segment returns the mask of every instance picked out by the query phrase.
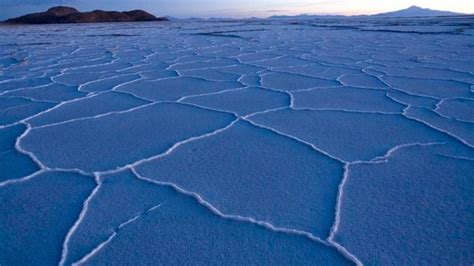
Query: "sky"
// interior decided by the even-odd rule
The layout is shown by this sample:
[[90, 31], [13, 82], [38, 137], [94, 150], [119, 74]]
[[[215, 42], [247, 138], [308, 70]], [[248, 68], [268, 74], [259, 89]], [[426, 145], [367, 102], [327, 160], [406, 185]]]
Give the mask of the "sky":
[[414, 5], [426, 8], [474, 14], [474, 5], [471, 0], [312, 0], [192, 0], [67, 0], [0, 0], [0, 20], [29, 13], [43, 11], [50, 7], [58, 5], [66, 5], [75, 7], [82, 11], [88, 11], [96, 9], [123, 11], [133, 9], [143, 9], [159, 16], [171, 16], [180, 18], [193, 17], [207, 18], [212, 17], [266, 17], [274, 15], [319, 14], [337, 14], [348, 15], [371, 14], [398, 10]]

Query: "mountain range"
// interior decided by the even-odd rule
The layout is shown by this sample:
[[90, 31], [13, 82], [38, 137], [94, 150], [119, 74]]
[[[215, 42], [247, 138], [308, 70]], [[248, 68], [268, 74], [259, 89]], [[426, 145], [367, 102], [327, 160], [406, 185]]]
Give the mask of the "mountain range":
[[[404, 9], [396, 11], [371, 15], [366, 15], [350, 16], [353, 17], [378, 17], [382, 18], [387, 17], [387, 18], [402, 17], [427, 17], [450, 16], [455, 16], [464, 15], [466, 14], [452, 12], [448, 11], [432, 10], [432, 9], [423, 8], [416, 6], [411, 6], [411, 7]], [[305, 19], [322, 18], [320, 17], [329, 18], [335, 18], [346, 17], [342, 15], [315, 15], [301, 14], [303, 15], [289, 16], [272, 16], [268, 18], [273, 19]]]
[[[45, 12], [34, 13], [11, 19], [5, 21], [5, 23], [12, 24], [40, 24], [63, 23], [86, 23], [111, 22], [153, 21], [183, 20], [170, 17], [157, 17], [142, 10], [135, 10], [123, 12], [95, 10], [88, 12], [80, 12], [75, 8], [63, 6], [57, 6], [49, 9]], [[416, 6], [411, 7], [401, 10], [373, 15], [368, 15], [350, 16], [354, 18], [372, 17], [383, 18], [408, 17], [430, 17], [466, 15], [459, 13], [427, 9]], [[284, 15], [272, 16], [267, 19], [301, 19], [330, 18], [342, 18], [347, 17], [342, 15], [313, 15], [303, 14], [301, 15], [292, 16]], [[216, 18], [207, 20], [231, 20], [231, 18], [226, 18], [214, 19]], [[187, 20], [205, 20], [198, 18], [186, 19]], [[250, 18], [254, 20], [259, 18]]]

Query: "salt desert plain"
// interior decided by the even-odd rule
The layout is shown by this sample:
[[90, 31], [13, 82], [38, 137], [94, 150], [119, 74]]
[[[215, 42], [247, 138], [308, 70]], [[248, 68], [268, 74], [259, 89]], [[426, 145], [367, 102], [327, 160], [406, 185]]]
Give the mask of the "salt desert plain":
[[0, 265], [131, 265], [172, 264], [445, 265], [472, 265], [474, 261], [474, 16], [436, 18], [376, 19], [248, 20], [176, 21], [161, 23], [89, 24], [33, 26], [0, 26]]

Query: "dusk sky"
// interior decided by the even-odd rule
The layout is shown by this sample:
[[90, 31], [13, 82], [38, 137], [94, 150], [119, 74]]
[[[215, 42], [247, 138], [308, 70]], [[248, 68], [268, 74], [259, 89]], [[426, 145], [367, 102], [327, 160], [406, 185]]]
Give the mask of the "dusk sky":
[[116, 10], [143, 9], [160, 16], [165, 15], [180, 17], [248, 17], [252, 16], [265, 17], [283, 14], [291, 15], [304, 13], [309, 14], [341, 14], [348, 15], [377, 13], [402, 9], [412, 5], [416, 5], [427, 8], [467, 13], [474, 13], [474, 6], [470, 0], [354, 0], [321, 0], [317, 1], [303, 0], [190, 0], [137, 0], [131, 1], [125, 0], [12, 0], [0, 0], [0, 20], [33, 12], [42, 11], [52, 6], [59, 5], [67, 5], [75, 7], [82, 11], [86, 11], [95, 9]]

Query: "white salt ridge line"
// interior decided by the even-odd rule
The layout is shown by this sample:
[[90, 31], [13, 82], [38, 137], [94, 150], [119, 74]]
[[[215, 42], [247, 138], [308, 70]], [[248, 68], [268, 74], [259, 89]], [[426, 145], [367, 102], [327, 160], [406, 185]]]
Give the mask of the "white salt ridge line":
[[52, 168], [44, 167], [46, 168], [42, 168], [35, 172], [27, 176], [19, 178], [13, 179], [9, 179], [2, 182], [0, 182], [0, 187], [2, 187], [19, 183], [22, 183], [31, 179], [43, 173], [56, 172], [73, 173], [88, 177], [93, 177], [93, 175], [86, 172], [80, 169], [72, 169], [56, 168]]
[[83, 100], [97, 96], [104, 93], [105, 92], [101, 92], [97, 93], [92, 93], [88, 94], [84, 97], [77, 98], [65, 101], [63, 101], [49, 109], [45, 110], [26, 118], [25, 118], [19, 121], [21, 122], [27, 122], [27, 120], [29, 120], [46, 113], [48, 113], [52, 111], [57, 109], [66, 104]]
[[[34, 118], [44, 114], [52, 111], [66, 104], [87, 99], [98, 96], [107, 92], [114, 91], [118, 87], [122, 86], [122, 85], [136, 81], [136, 80], [128, 82], [127, 82], [117, 85], [110, 90], [95, 92], [90, 92], [84, 97], [75, 98], [70, 100], [59, 102], [52, 102], [54, 103], [58, 103], [58, 104], [46, 110], [40, 112], [28, 117], [22, 119], [22, 120], [6, 125], [0, 125], [0, 129], [7, 127], [13, 126], [22, 123], [28, 123], [27, 121]], [[131, 93], [123, 91], [115, 91], [118, 93], [122, 93], [127, 94], [138, 99], [143, 100], [149, 102], [154, 102], [151, 100], [143, 98]], [[86, 118], [88, 117], [84, 117], [82, 118]]]
[[[315, 63], [325, 67], [334, 67], [351, 69], [356, 70], [360, 70], [360, 68], [358, 68], [354, 65], [358, 62], [354, 62], [352, 65], [348, 64], [341, 63], [337, 63], [326, 61], [317, 60], [313, 58], [310, 58], [302, 57], [299, 59], [307, 60]], [[310, 65], [309, 63], [308, 65]]]
[[[427, 95], [425, 94], [412, 92], [404, 90], [403, 89], [392, 86], [379, 77], [375, 76], [371, 76], [375, 78], [376, 78], [380, 81], [385, 84], [391, 89], [395, 92], [400, 92], [406, 94], [410, 96], [413, 96], [425, 98], [436, 100], [438, 101], [444, 99], [434, 96]], [[393, 76], [389, 76], [387, 77], [391, 77]], [[463, 98], [465, 97], [461, 97], [459, 98]], [[412, 78], [415, 79], [417, 78]]]
[[[241, 80], [248, 76], [251, 76], [258, 77], [259, 81], [258, 80], [258, 85], [250, 85], [254, 87], [256, 86], [259, 87], [263, 84], [261, 84], [261, 79], [260, 75], [246, 74], [241, 74], [233, 73], [229, 73], [232, 74], [240, 75], [240, 77], [236, 80], [239, 82], [243, 84], [245, 83]], [[223, 72], [221, 73], [225, 73], [227, 72]]]
[[0, 188], [10, 185], [24, 182], [29, 180], [35, 177], [48, 171], [49, 170], [41, 169], [40, 170], [29, 175], [21, 178], [15, 179], [9, 179], [4, 181], [0, 183]]
[[[379, 77], [380, 78], [382, 76], [389, 76], [389, 74], [383, 71], [374, 69], [373, 70], [373, 66], [367, 66], [369, 67], [365, 67], [360, 70], [365, 74], [375, 77]], [[376, 72], [380, 73], [378, 74], [380, 75], [375, 75], [371, 73], [367, 72], [368, 70]], [[372, 64], [374, 64], [371, 62], [367, 62]]]
[[304, 107], [302, 108], [292, 108], [292, 110], [297, 111], [326, 111], [343, 112], [352, 113], [371, 114], [390, 115], [398, 115], [402, 116], [404, 114], [401, 112], [388, 112], [380, 111], [360, 110], [356, 110], [340, 108], [312, 108]]
[[378, 76], [374, 76], [369, 74], [342, 74], [335, 79], [345, 87], [350, 87], [366, 89], [379, 90], [384, 90], [382, 91], [392, 88], [387, 86], [381, 87], [370, 87], [358, 85], [352, 85], [342, 81], [341, 78], [348, 76], [355, 76], [355, 75], [359, 76], [366, 77], [366, 76], [375, 78], [378, 80], [380, 80]]
[[235, 221], [253, 224], [264, 228], [273, 232], [280, 233], [284, 233], [290, 235], [294, 235], [304, 237], [314, 242], [330, 247], [336, 247], [336, 250], [347, 259], [353, 262], [358, 265], [362, 265], [358, 260], [358, 259], [343, 249], [335, 246], [335, 245], [327, 242], [316, 236], [311, 233], [304, 231], [296, 229], [285, 228], [277, 227], [270, 223], [265, 221], [261, 221], [251, 217], [247, 217], [238, 215], [232, 215], [223, 213], [211, 204], [205, 200], [198, 194], [194, 192], [188, 191], [184, 189], [173, 183], [159, 181], [141, 176], [134, 167], [130, 168], [137, 178], [146, 182], [161, 186], [170, 187], [179, 193], [190, 197], [194, 199], [201, 205], [206, 208], [212, 213], [217, 216], [221, 218]]
[[350, 163], [353, 164], [365, 164], [376, 163], [374, 164], [380, 163], [384, 163], [388, 162], [389, 158], [400, 149], [415, 147], [420, 146], [424, 147], [425, 146], [429, 146], [444, 145], [447, 143], [445, 142], [430, 142], [426, 143], [418, 142], [415, 142], [411, 143], [401, 144], [394, 147], [389, 150], [382, 156], [378, 156], [368, 161], [355, 161]]
[[160, 204], [154, 206], [150, 208], [144, 212], [131, 218], [124, 222], [114, 229], [112, 234], [104, 241], [102, 242], [83, 257], [77, 261], [71, 264], [74, 266], [78, 266], [81, 265], [85, 263], [96, 255], [101, 250], [106, 246], [118, 235], [122, 228], [123, 228], [133, 223], [144, 216], [156, 210], [161, 207], [164, 203], [160, 203]]
[[325, 156], [335, 160], [341, 163], [345, 163], [347, 162], [342, 159], [332, 155], [310, 143], [303, 140], [299, 138], [282, 132], [271, 127], [266, 126], [259, 124], [255, 122], [250, 119], [242, 118], [244, 120], [248, 122], [254, 126], [260, 128], [265, 129], [277, 134], [278, 135], [289, 138], [311, 148], [315, 151]]
[[95, 175], [95, 180], [97, 185], [88, 197], [83, 203], [83, 206], [78, 218], [74, 223], [67, 233], [62, 246], [61, 258], [59, 264], [59, 266], [63, 266], [66, 261], [68, 254], [68, 248], [69, 242], [71, 238], [77, 229], [80, 225], [86, 214], [87, 213], [89, 204], [100, 189], [102, 185], [102, 181], [101, 181], [99, 176]]
[[34, 89], [46, 87], [52, 85], [56, 83], [53, 81], [49, 82], [51, 83], [41, 85], [33, 86], [29, 86], [17, 88], [12, 90], [8, 90], [0, 92], [0, 96], [4, 96], [5, 94], [13, 92], [17, 92], [30, 89]]
[[472, 158], [461, 156], [457, 156], [449, 155], [441, 153], [438, 153], [438, 155], [448, 158], [460, 160], [473, 161], [474, 161], [474, 158]]
[[[454, 117], [448, 116], [441, 113], [436, 110], [434, 110], [428, 109], [440, 117], [444, 119], [454, 121], [460, 123], [474, 124], [474, 121], [472, 121], [461, 119]], [[418, 108], [422, 108], [426, 109], [428, 108], [420, 107]]]
[[[58, 104], [62, 101], [56, 101], [46, 100], [42, 99], [40, 100], [26, 96], [2, 96], [0, 95], [1, 98], [5, 99], [20, 98], [31, 101], [31, 102], [38, 103], [47, 103]], [[18, 106], [13, 106], [15, 107], [19, 107], [24, 105], [16, 105]], [[3, 111], [7, 109], [4, 109], [0, 111]], [[28, 90], [30, 89], [25, 89]]]
[[151, 99], [144, 97], [138, 95], [133, 92], [129, 91], [119, 90], [114, 90], [112, 91], [119, 92], [125, 94], [126, 94], [135, 98], [146, 102], [154, 103], [165, 102], [163, 101], [155, 101], [152, 99]]
[[38, 129], [51, 127], [65, 124], [78, 121], [90, 120], [104, 117], [117, 114], [124, 114], [135, 111], [154, 105], [158, 104], [163, 102], [152, 102], [146, 104], [134, 107], [129, 109], [118, 111], [113, 111], [96, 115], [92, 116], [81, 117], [63, 121], [37, 126], [33, 126], [30, 128], [34, 129]]
[[[285, 55], [279, 55], [277, 56], [272, 58], [266, 59], [262, 59], [250, 61], [243, 62], [239, 59], [241, 58], [236, 58], [239, 63], [242, 64], [246, 64], [253, 65], [258, 67], [262, 67], [263, 66], [258, 66], [253, 63], [260, 63], [275, 60], [277, 60], [285, 57]], [[257, 51], [256, 53], [258, 53]]]
[[[280, 90], [268, 87], [263, 85], [263, 84], [264, 83], [260, 82], [260, 86], [257, 86], [257, 88], [274, 92], [286, 94], [290, 99], [290, 103], [289, 107], [292, 108], [294, 103], [294, 96], [290, 91]], [[262, 75], [266, 75], [264, 74], [260, 75], [259, 76], [262, 82]]]
[[11, 152], [16, 151], [13, 147], [12, 149], [10, 149], [0, 152], [0, 155], [3, 155]]
[[[435, 130], [443, 133], [455, 139], [465, 145], [471, 148], [474, 148], [474, 146], [455, 134], [447, 130], [442, 129], [430, 124], [427, 122], [423, 120], [414, 117], [410, 117], [404, 110], [403, 116], [407, 118], [408, 119], [416, 121], [425, 125]], [[408, 107], [407, 109], [411, 108], [412, 107]]]
[[245, 120], [247, 120], [254, 116], [259, 115], [265, 114], [277, 111], [288, 109], [292, 109], [291, 105], [289, 106], [285, 106], [269, 109], [261, 111], [248, 114], [242, 117]]
[[340, 217], [342, 201], [344, 192], [344, 188], [347, 181], [349, 175], [349, 171], [350, 163], [345, 163], [344, 166], [344, 172], [343, 177], [338, 187], [338, 192], [336, 200], [335, 213], [335, 219], [329, 234], [328, 241], [330, 241], [334, 243], [336, 243], [334, 239], [335, 235], [338, 230], [338, 229], [340, 222]]
[[[331, 79], [319, 77], [311, 76], [305, 74], [301, 74], [297, 73], [284, 71], [280, 70], [272, 70], [272, 68], [266, 68], [271, 70], [271, 72], [261, 74], [260, 77], [263, 78], [263, 76], [267, 76], [271, 74], [276, 74], [281, 73], [298, 76], [311, 79], [318, 79], [328, 81], [332, 81], [340, 83], [338, 84], [340, 85], [335, 85], [335, 87], [344, 86], [339, 80], [335, 79]], [[312, 87], [315, 88], [317, 87]], [[300, 66], [299, 64], [298, 66]]]
[[456, 97], [454, 98], [444, 98], [438, 101], [435, 106], [435, 109], [431, 110], [439, 116], [446, 119], [451, 120], [452, 120], [463, 123], [467, 123], [471, 124], [474, 123], [474, 121], [472, 121], [461, 119], [458, 118], [445, 115], [439, 112], [439, 110], [444, 102], [448, 100], [456, 100], [460, 99], [464, 100], [473, 101], [473, 99], [465, 97]]
[[65, 68], [65, 72], [67, 71], [71, 71], [84, 69], [96, 67], [101, 66], [106, 66], [111, 65], [120, 60], [120, 58], [116, 58], [115, 54], [112, 55], [113, 59], [114, 58], [112, 61], [105, 63], [97, 64], [93, 65], [81, 66]]
[[[83, 83], [78, 86], [78, 91], [83, 91], [82, 87], [86, 86], [86, 85], [98, 82], [114, 79], [126, 76], [138, 75], [135, 73], [131, 73], [129, 74], [125, 74], [108, 77], [101, 78], [94, 80]], [[85, 92], [91, 92], [89, 91], [84, 91]], [[118, 85], [114, 86], [115, 87]]]
[[[226, 65], [222, 66], [211, 66], [205, 67], [191, 68], [181, 69], [182, 71], [202, 70], [215, 69], [217, 69], [225, 67], [233, 66], [235, 65]], [[174, 65], [170, 65], [170, 67], [166, 69], [168, 70], [175, 71], [179, 71], [180, 69], [179, 69], [171, 68], [175, 65], [179, 65], [177, 64], [172, 64]], [[205, 63], [214, 61], [216, 60], [213, 60], [209, 61], [198, 61], [196, 62]], [[181, 65], [183, 64], [178, 64]]]
[[21, 141], [31, 130], [31, 128], [29, 124], [26, 124], [26, 130], [16, 139], [15, 144], [14, 146], [17, 151], [30, 157], [36, 164], [40, 169], [44, 169], [47, 168], [32, 152], [25, 150], [21, 147]]
[[[28, 102], [20, 105], [13, 106], [3, 109], [0, 110], [0, 111], [4, 112], [2, 111], [7, 111], [12, 110], [17, 108], [22, 107], [33, 105], [34, 105], [34, 103]], [[7, 97], [3, 97], [1, 98], [5, 98]], [[19, 98], [21, 97], [16, 97]]]
[[30, 128], [37, 129], [49, 127], [66, 124], [71, 122], [87, 120], [90, 120], [116, 114], [124, 114], [142, 109], [148, 107], [155, 105], [164, 104], [168, 103], [169, 104], [178, 104], [191, 106], [196, 107], [203, 109], [225, 113], [229, 113], [237, 116], [235, 112], [218, 109], [214, 109], [206, 107], [191, 103], [184, 102], [164, 101], [155, 101], [157, 102], [152, 102], [142, 105], [134, 107], [129, 109], [118, 111], [113, 111], [105, 113], [92, 116], [80, 117], [72, 119], [54, 123], [38, 126], [34, 126]]
[[[314, 91], [326, 89], [338, 89], [338, 88], [342, 89], [348, 87], [355, 88], [352, 86], [348, 86], [341, 85], [337, 86], [333, 86], [317, 87], [313, 87], [305, 89], [298, 89], [290, 91], [292, 92], [303, 92]], [[370, 88], [371, 91], [382, 91], [379, 89], [374, 89]], [[368, 89], [366, 88], [360, 88], [363, 89]]]
[[240, 87], [227, 89], [221, 91], [206, 93], [197, 94], [185, 96], [175, 101], [179, 103], [189, 98], [193, 98], [197, 97], [206, 96], [217, 95], [232, 91], [237, 91], [251, 88], [248, 86], [244, 87]]
[[168, 155], [176, 149], [182, 145], [188, 143], [205, 138], [216, 135], [230, 128], [240, 120], [237, 118], [226, 126], [218, 129], [214, 131], [201, 135], [192, 137], [175, 143], [168, 149], [163, 153], [154, 156], [139, 160], [129, 164], [115, 168], [116, 169], [95, 172], [96, 175], [100, 175], [113, 174], [120, 172], [126, 169], [131, 169], [136, 166], [140, 164], [154, 160]]
[[412, 143], [399, 145], [393, 148], [387, 152], [384, 156], [375, 158], [370, 161], [365, 161], [349, 162], [344, 164], [344, 171], [343, 178], [338, 187], [338, 193], [336, 201], [335, 213], [335, 217], [333, 225], [330, 231], [330, 234], [327, 240], [328, 242], [333, 244], [336, 247], [346, 252], [352, 256], [357, 265], [363, 265], [362, 262], [358, 260], [356, 256], [352, 255], [347, 249], [335, 241], [335, 236], [338, 231], [340, 222], [341, 220], [342, 204], [344, 193], [344, 189], [348, 179], [349, 179], [349, 171], [350, 166], [358, 164], [367, 163], [383, 163], [388, 162], [389, 157], [393, 154], [400, 149], [418, 146], [425, 146], [442, 145], [445, 143], [439, 143], [436, 142], [432, 143]]
[[[30, 69], [30, 71], [46, 71], [44, 72], [51, 71], [58, 71], [61, 66], [63, 70], [65, 67], [60, 65], [62, 64], [61, 59], [58, 60], [50, 60], [53, 61], [52, 64], [49, 64], [45, 66], [41, 66], [35, 67]], [[103, 58], [105, 59], [105, 57], [100, 57], [102, 58], [96, 58], [84, 60], [85, 62], [89, 62]]]

